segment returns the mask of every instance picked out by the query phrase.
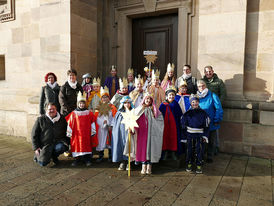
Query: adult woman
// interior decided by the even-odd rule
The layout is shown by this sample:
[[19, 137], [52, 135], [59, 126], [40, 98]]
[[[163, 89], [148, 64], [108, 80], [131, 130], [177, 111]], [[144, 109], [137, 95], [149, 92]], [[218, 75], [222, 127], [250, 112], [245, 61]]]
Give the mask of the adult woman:
[[57, 78], [55, 74], [51, 72], [50, 72], [46, 74], [45, 77], [46, 86], [43, 86], [41, 91], [40, 100], [40, 115], [45, 114], [45, 105], [50, 102], [54, 103], [55, 106], [56, 104], [57, 111], [60, 112], [60, 106], [58, 98], [60, 87], [57, 83]]
[[207, 153], [207, 162], [209, 163], [213, 162], [213, 156], [215, 149], [216, 130], [220, 128], [219, 124], [222, 120], [223, 115], [223, 111], [219, 97], [214, 93], [209, 90], [208, 89], [205, 82], [203, 80], [199, 80], [198, 79], [197, 84], [198, 89], [197, 94], [199, 97], [199, 104], [200, 108], [206, 111], [210, 119], [210, 126], [209, 139]]

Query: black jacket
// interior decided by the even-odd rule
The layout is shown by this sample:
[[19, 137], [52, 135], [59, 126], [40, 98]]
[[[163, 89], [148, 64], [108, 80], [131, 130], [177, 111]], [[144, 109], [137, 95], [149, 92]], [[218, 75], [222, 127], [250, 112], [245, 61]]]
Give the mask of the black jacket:
[[57, 107], [57, 111], [60, 112], [59, 96], [60, 86], [58, 85], [56, 85], [53, 89], [47, 85], [42, 87], [40, 98], [40, 105], [39, 103], [40, 110], [40, 115], [45, 114], [45, 105], [49, 102], [53, 102]]
[[38, 158], [39, 161], [44, 162], [50, 162], [54, 145], [59, 142], [63, 142], [64, 144], [69, 145], [69, 143], [70, 139], [66, 137], [67, 123], [64, 117], [64, 116], [61, 115], [59, 121], [58, 121], [54, 123], [45, 115], [41, 115], [43, 116], [38, 117], [33, 127], [31, 135], [32, 145], [33, 150], [35, 150], [39, 148], [41, 149], [40, 154]]
[[80, 84], [78, 83], [77, 82], [76, 89], [73, 89], [67, 82], [62, 86], [61, 86], [59, 94], [59, 102], [61, 106], [61, 108], [60, 113], [65, 116], [66, 116], [70, 113], [77, 108], [77, 97], [79, 90], [82, 94], [83, 92], [83, 90]]

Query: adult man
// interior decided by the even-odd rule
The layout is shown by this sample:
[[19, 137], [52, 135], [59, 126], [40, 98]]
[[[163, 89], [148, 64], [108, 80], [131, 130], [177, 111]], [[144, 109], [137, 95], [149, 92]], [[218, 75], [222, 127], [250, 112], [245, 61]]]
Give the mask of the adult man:
[[31, 136], [32, 140], [32, 145], [34, 152], [35, 150], [34, 161], [36, 162], [41, 166], [45, 166], [50, 163], [51, 158], [56, 165], [58, 162], [58, 156], [68, 150], [69, 138], [66, 137], [67, 123], [64, 117], [57, 112], [57, 106], [53, 103], [48, 103], [45, 108], [46, 113], [38, 117], [33, 127]]
[[208, 89], [216, 94], [219, 98], [222, 104], [223, 104], [224, 100], [226, 96], [226, 90], [225, 85], [221, 79], [219, 79], [216, 73], [214, 73], [212, 66], [206, 66], [204, 69], [204, 73], [205, 75], [202, 80], [204, 80], [206, 84]]
[[190, 94], [196, 94], [197, 90], [197, 87], [196, 82], [197, 82], [196, 78], [192, 76], [191, 71], [191, 66], [186, 64], [186, 65], [183, 66], [183, 75], [177, 79], [175, 83], [175, 86], [178, 90], [178, 86], [179, 82], [184, 81], [186, 81], [187, 85], [187, 93]]

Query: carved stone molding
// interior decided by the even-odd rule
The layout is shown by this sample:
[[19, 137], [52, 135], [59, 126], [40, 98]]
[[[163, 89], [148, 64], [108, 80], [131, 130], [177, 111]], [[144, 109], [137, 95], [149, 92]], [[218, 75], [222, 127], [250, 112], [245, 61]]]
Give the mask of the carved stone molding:
[[1, 23], [9, 21], [15, 20], [15, 0], [9, 0], [3, 1], [5, 0], [0, 0], [0, 21]]
[[143, 0], [144, 6], [146, 11], [148, 12], [152, 12], [156, 10], [156, 0]]

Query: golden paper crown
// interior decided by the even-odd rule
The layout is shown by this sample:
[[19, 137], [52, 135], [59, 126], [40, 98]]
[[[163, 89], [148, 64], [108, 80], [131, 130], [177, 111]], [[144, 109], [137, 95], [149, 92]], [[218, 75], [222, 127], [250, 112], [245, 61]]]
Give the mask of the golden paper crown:
[[159, 79], [160, 76], [160, 72], [157, 68], [156, 72], [154, 69], [152, 72], [152, 79]]
[[152, 71], [152, 69], [150, 69], [147, 67], [145, 67], [144, 70], [145, 72]]
[[123, 79], [119, 78], [119, 83], [120, 89], [127, 87], [128, 87], [128, 83], [127, 79], [123, 77]]
[[100, 92], [101, 97], [103, 97], [105, 95], [109, 96], [109, 90], [107, 86], [103, 87], [105, 88], [101, 87]]
[[144, 98], [145, 97], [149, 96], [153, 98], [154, 94], [153, 96], [153, 93], [149, 93], [147, 90], [144, 94]]
[[173, 64], [169, 63], [167, 66], [167, 72], [171, 72], [170, 71], [174, 72], [175, 65], [172, 63]]
[[178, 89], [179, 88], [183, 86], [187, 86], [187, 82], [181, 78], [182, 79], [179, 79]]
[[139, 83], [141, 83], [143, 86], [143, 77], [142, 79], [140, 74], [139, 74], [137, 79], [135, 76], [135, 86]]
[[86, 101], [86, 93], [83, 93], [83, 94], [80, 92], [78, 92], [77, 98], [77, 102], [84, 101]]
[[173, 91], [176, 95], [176, 88], [172, 85], [168, 87], [165, 92], [168, 93], [166, 92]]
[[132, 74], [133, 76], [134, 72], [133, 68], [129, 68], [127, 73], [128, 75]]
[[100, 86], [101, 84], [100, 78], [98, 76], [97, 80], [95, 77], [93, 80], [93, 81], [92, 85], [95, 86]]
[[112, 65], [111, 68], [111, 70], [116, 70], [116, 66], [114, 65]]
[[193, 100], [198, 100], [199, 102], [199, 96], [196, 94], [191, 94], [189, 98], [189, 100], [190, 104]]

